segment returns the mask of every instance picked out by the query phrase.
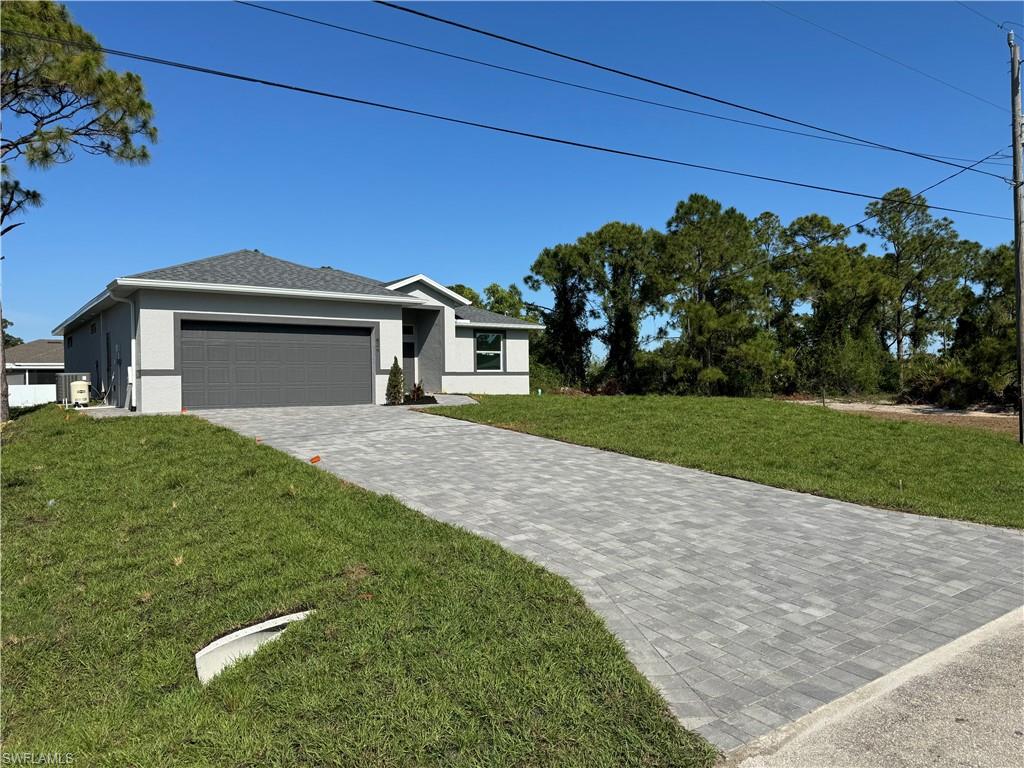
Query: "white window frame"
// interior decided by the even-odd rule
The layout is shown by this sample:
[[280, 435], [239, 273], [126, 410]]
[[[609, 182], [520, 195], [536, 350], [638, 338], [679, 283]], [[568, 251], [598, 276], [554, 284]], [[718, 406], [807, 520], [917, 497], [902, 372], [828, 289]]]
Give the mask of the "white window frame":
[[[505, 335], [502, 331], [481, 329], [475, 331], [473, 336], [474, 344], [474, 371], [485, 373], [499, 373], [504, 372]], [[480, 335], [486, 335], [490, 336], [495, 335], [499, 337], [499, 348], [497, 351], [489, 350], [478, 350], [478, 340]], [[497, 369], [481, 369], [479, 366], [479, 354], [492, 355], [497, 355], [499, 364]]]

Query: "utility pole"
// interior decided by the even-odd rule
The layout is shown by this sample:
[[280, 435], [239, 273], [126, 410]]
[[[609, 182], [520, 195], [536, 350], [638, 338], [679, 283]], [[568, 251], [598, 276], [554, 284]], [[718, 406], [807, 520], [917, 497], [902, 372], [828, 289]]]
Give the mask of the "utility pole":
[[1015, 278], [1017, 380], [1018, 440], [1024, 446], [1024, 310], [1024, 245], [1024, 170], [1022, 156], [1021, 66], [1019, 45], [1014, 41], [1014, 32], [1010, 30], [1007, 37], [1011, 53], [1011, 101], [1014, 213]]

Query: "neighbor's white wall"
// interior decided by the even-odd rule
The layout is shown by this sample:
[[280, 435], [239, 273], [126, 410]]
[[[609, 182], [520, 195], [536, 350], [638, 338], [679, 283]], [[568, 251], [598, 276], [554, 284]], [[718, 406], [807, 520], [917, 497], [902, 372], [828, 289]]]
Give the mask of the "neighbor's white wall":
[[530, 393], [529, 374], [521, 374], [456, 375], [442, 376], [442, 389], [444, 393], [479, 394], [504, 394], [525, 395]]
[[[378, 370], [387, 370], [394, 358], [402, 356], [402, 306], [395, 305], [272, 297], [145, 290], [139, 292], [139, 341], [138, 368], [142, 370], [170, 370], [175, 369], [174, 312], [192, 312], [224, 315], [224, 320], [240, 319], [267, 322], [283, 319], [300, 318], [313, 324], [320, 320], [374, 321], [379, 323], [378, 348], [375, 362]], [[144, 382], [140, 382], [140, 411], [181, 411], [180, 376], [167, 375], [147, 376], [143, 373]], [[376, 397], [379, 403], [384, 403], [387, 375], [375, 373]], [[142, 402], [147, 391], [149, 402]]]
[[56, 384], [8, 384], [9, 403], [10, 407], [27, 407], [56, 401]]

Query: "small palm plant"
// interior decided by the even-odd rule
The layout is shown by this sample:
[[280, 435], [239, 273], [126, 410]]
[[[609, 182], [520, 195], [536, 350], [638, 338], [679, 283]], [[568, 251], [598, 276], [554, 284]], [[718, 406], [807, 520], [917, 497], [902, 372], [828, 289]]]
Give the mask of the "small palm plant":
[[404, 375], [403, 370], [396, 357], [395, 357], [389, 372], [389, 376], [386, 391], [386, 403], [389, 405], [399, 405], [403, 403], [404, 395]]

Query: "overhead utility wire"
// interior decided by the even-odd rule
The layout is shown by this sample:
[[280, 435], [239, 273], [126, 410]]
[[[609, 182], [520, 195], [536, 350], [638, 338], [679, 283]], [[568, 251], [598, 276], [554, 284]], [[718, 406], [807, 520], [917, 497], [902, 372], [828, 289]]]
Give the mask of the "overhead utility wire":
[[[967, 169], [965, 168], [952, 173], [913, 194], [912, 197], [916, 198], [957, 177], [964, 173]], [[830, 234], [831, 237], [838, 237], [841, 233], [844, 235], [849, 233], [871, 220], [878, 217], [875, 215], [869, 215], [852, 225], [843, 227], [835, 232]], [[974, 162], [973, 165], [977, 165], [986, 161], [1001, 152], [1006, 148], [1002, 147]], [[899, 201], [891, 200], [890, 202], [903, 206], [908, 206], [912, 204], [903, 201]], [[830, 236], [826, 236], [815, 241], [809, 245], [816, 245]]]
[[[816, 238], [809, 239], [800, 245], [803, 249], [812, 248], [828, 240], [834, 240], [845, 237], [859, 227], [871, 220], [877, 218], [877, 214], [872, 214], [851, 225], [841, 225], [835, 229]], [[912, 194], [911, 198], [916, 198], [964, 173], [967, 169], [962, 169], [950, 174], [930, 185]], [[750, 273], [759, 268], [771, 264], [771, 258], [758, 262], [746, 268], [733, 273], [734, 277]], [[887, 198], [888, 202], [894, 205], [902, 207], [916, 207], [911, 202]], [[981, 159], [974, 161], [973, 165], [979, 164], [1001, 152], [1005, 148], [1000, 148]]]
[[903, 154], [1005, 180], [1002, 176], [987, 171], [932, 157], [923, 153], [896, 147], [823, 127], [731, 101], [605, 65], [479, 28], [385, 0], [373, 0], [376, 4], [505, 42], [593, 68], [720, 104], [791, 124]]
[[958, 0], [956, 4], [968, 11], [976, 15], [1000, 29], [1005, 30], [1006, 25], [1012, 25], [1024, 27], [1024, 24], [1010, 20], [999, 22], [964, 2], [960, 2]]
[[[516, 136], [620, 156], [691, 168], [796, 187], [873, 200], [884, 200], [881, 196], [706, 165], [560, 138], [417, 110], [301, 86], [274, 81], [136, 53], [14, 30], [7, 30], [6, 34], [103, 52], [109, 55], [285, 90], [446, 122]], [[994, 219], [1010, 220], [1008, 217], [960, 209], [918, 203], [918, 207]]]
[[848, 43], [871, 53], [879, 57], [981, 102], [993, 107], [1003, 113], [1007, 112], [1006, 107], [958, 86], [887, 54], [866, 45], [843, 34], [805, 17], [769, 0], [765, 0], [766, 4], [789, 16], [838, 38]]
[[[772, 131], [871, 149], [879, 149], [871, 144], [785, 128], [706, 112], [599, 88], [502, 65], [356, 29], [331, 22], [243, 0], [233, 0], [236, 4], [378, 41], [396, 45], [438, 56], [560, 85], [680, 112]], [[921, 153], [933, 158], [973, 163], [973, 158], [967, 158], [927, 153]]]

